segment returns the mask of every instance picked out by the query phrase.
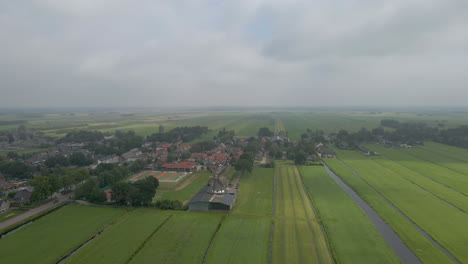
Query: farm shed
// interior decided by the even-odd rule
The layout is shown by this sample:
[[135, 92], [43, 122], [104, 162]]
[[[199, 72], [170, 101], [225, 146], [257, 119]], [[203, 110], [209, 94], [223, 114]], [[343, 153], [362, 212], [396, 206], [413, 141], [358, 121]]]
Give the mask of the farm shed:
[[210, 192], [211, 186], [205, 186], [190, 200], [189, 205], [189, 211], [213, 212], [214, 211], [230, 211], [233, 207], [235, 203], [237, 196], [237, 192], [234, 191], [221, 194], [215, 194]]

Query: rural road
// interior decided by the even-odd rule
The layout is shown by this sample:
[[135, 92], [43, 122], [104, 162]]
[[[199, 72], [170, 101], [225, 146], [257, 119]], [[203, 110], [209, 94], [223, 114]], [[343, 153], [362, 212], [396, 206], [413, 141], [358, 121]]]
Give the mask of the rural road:
[[[14, 224], [34, 215], [43, 211], [55, 205], [52, 200], [51, 202], [50, 202], [29, 210], [24, 213], [12, 218], [0, 223], [0, 229], [2, 229]], [[70, 193], [63, 195], [59, 193], [55, 193], [54, 196], [55, 197], [59, 200], [59, 202], [67, 201], [72, 194], [74, 193]]]

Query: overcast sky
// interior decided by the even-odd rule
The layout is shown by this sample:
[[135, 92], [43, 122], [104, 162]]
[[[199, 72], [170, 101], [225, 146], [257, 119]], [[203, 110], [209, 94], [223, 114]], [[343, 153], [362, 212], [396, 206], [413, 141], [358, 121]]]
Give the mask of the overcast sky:
[[241, 0], [193, 0], [137, 0], [0, 0], [0, 107], [101, 106], [147, 106], [151, 107], [178, 106], [396, 106], [468, 106], [468, 0], [462, 0]]

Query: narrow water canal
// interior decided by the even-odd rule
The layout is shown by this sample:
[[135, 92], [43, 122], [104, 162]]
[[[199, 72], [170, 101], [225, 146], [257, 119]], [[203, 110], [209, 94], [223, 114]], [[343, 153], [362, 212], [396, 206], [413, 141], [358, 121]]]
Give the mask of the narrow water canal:
[[405, 245], [401, 239], [395, 232], [363, 199], [348, 186], [337, 176], [324, 164], [326, 170], [331, 178], [353, 199], [364, 212], [371, 221], [387, 243], [403, 263], [413, 264], [422, 263], [411, 250]]

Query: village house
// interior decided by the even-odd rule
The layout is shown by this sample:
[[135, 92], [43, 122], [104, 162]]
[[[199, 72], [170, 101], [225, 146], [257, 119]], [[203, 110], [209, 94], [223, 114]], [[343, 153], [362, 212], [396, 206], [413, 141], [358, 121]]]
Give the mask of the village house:
[[121, 162], [133, 162], [141, 158], [142, 152], [137, 148], [135, 148], [121, 155]]
[[113, 156], [109, 156], [103, 157], [99, 159], [98, 160], [98, 164], [105, 163], [103, 164], [119, 163], [119, 156], [115, 155], [111, 155]]
[[324, 145], [322, 143], [318, 143], [316, 147], [316, 151], [319, 156], [319, 157], [324, 158], [336, 158], [336, 155], [334, 151], [328, 148]]
[[14, 203], [22, 205], [29, 204], [32, 202], [32, 191], [27, 189], [23, 189], [19, 191], [18, 191], [13, 198]]
[[4, 213], [4, 212], [8, 211], [8, 210], [10, 207], [10, 202], [8, 200], [4, 200], [0, 199], [0, 213]]

